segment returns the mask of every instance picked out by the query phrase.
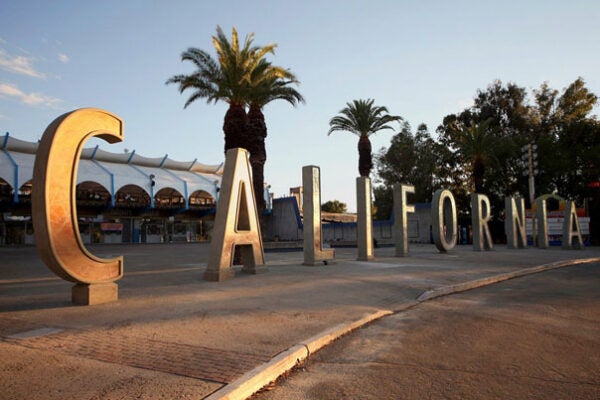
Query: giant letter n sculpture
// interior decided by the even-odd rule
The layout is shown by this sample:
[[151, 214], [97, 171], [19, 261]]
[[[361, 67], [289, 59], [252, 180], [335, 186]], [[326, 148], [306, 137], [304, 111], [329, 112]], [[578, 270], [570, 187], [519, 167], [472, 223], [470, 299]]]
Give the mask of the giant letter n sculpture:
[[505, 197], [506, 223], [506, 228], [507, 244], [508, 248], [517, 249], [527, 247], [526, 222], [525, 217], [525, 206], [523, 198]]
[[204, 279], [210, 281], [221, 281], [234, 277], [234, 272], [232, 268], [235, 247], [240, 245], [243, 267], [242, 271], [254, 274], [266, 271], [263, 246], [248, 158], [248, 152], [243, 149], [235, 148], [227, 151], [224, 171], [217, 208], [207, 269], [204, 274]]
[[34, 164], [32, 200], [32, 211], [35, 239], [41, 258], [54, 273], [65, 280], [77, 283], [72, 290], [72, 301], [77, 304], [90, 305], [118, 300], [118, 287], [114, 282], [123, 276], [123, 258], [103, 259], [94, 256], [86, 250], [79, 233], [76, 206], [76, 181], [79, 159], [84, 142], [91, 137], [99, 137], [111, 143], [120, 142], [123, 138], [123, 127], [122, 120], [114, 114], [98, 109], [89, 108], [72, 111], [57, 118], [46, 129], [39, 144]]

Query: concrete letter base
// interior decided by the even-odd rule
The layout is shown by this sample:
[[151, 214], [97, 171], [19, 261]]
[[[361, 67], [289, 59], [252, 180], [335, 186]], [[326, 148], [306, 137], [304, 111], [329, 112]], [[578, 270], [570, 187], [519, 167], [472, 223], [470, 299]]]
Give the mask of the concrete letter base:
[[301, 265], [309, 266], [336, 265], [335, 256], [335, 249], [322, 249], [317, 256], [316, 254], [314, 260], [310, 259], [309, 260], [305, 259]]
[[250, 274], [259, 274], [263, 273], [268, 272], [268, 267], [264, 264], [260, 264], [258, 265], [254, 263], [254, 254], [253, 250], [252, 245], [242, 245], [241, 248], [241, 256], [243, 265], [242, 272]]
[[203, 277], [204, 280], [214, 282], [220, 282], [225, 281], [234, 277], [236, 272], [230, 268], [228, 269], [210, 270], [207, 269], [204, 274]]
[[102, 283], [90, 284], [78, 283], [72, 287], [72, 303], [80, 305], [91, 305], [102, 304], [117, 301], [118, 299], [118, 284], [111, 282], [107, 283]]
[[260, 265], [253, 268], [248, 267], [244, 267], [242, 268], [242, 272], [250, 274], [261, 274], [267, 272], [268, 272], [268, 268], [264, 265]]

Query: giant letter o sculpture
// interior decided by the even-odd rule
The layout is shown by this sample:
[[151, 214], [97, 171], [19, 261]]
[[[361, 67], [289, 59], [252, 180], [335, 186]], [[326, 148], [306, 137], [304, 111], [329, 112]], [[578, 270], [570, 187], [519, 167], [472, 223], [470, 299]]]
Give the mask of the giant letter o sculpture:
[[72, 292], [73, 303], [84, 304], [95, 304], [118, 300], [117, 286], [114, 282], [123, 276], [123, 258], [109, 259], [101, 259], [91, 254], [84, 246], [79, 233], [76, 206], [76, 181], [79, 159], [84, 143], [89, 137], [99, 137], [110, 143], [123, 141], [123, 124], [121, 119], [115, 115], [101, 109], [87, 108], [73, 111], [60, 116], [49, 125], [44, 133], [38, 148], [34, 165], [32, 199], [32, 213], [36, 243], [42, 259], [51, 270], [61, 278], [76, 283]]

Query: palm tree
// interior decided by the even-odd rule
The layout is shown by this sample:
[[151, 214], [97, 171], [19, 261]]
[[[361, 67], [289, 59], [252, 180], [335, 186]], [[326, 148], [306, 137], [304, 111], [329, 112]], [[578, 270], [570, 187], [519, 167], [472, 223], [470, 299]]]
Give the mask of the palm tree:
[[184, 109], [197, 99], [206, 98], [207, 103], [225, 101], [230, 105], [224, 119], [223, 129], [225, 137], [225, 151], [240, 146], [241, 138], [245, 134], [247, 116], [245, 108], [250, 88], [249, 81], [253, 72], [268, 53], [272, 54], [276, 45], [272, 44], [262, 47], [252, 46], [253, 34], [247, 36], [241, 48], [236, 29], [232, 28], [231, 43], [227, 38], [220, 27], [217, 27], [217, 37], [213, 36], [212, 40], [218, 57], [216, 61], [208, 52], [195, 48], [190, 48], [182, 53], [181, 61], [191, 61], [197, 69], [189, 75], [176, 75], [167, 80], [167, 84], [178, 83], [180, 94], [189, 89], [194, 90], [185, 104]]
[[[253, 170], [253, 185], [260, 216], [265, 207], [264, 196], [264, 179], [263, 175], [266, 152], [264, 142], [267, 132], [262, 107], [273, 100], [282, 99], [294, 104], [305, 101], [300, 94], [288, 85], [299, 83], [291, 72], [266, 61], [265, 55], [274, 53], [276, 43], [262, 47], [252, 46], [253, 34], [248, 35], [241, 49], [236, 29], [232, 28], [231, 43], [218, 26], [217, 37], [213, 36], [213, 43], [218, 56], [218, 60], [213, 59], [207, 52], [194, 48], [190, 48], [182, 54], [182, 61], [192, 61], [198, 70], [189, 75], [176, 75], [168, 80], [166, 84], [179, 83], [180, 94], [187, 89], [194, 90], [185, 104], [184, 108], [199, 98], [206, 98], [208, 102], [225, 101], [230, 105], [224, 119], [223, 129], [225, 136], [225, 151], [238, 147], [247, 149], [250, 153], [250, 160]], [[246, 106], [250, 107], [247, 115]]]
[[497, 143], [496, 137], [490, 128], [491, 118], [481, 123], [472, 122], [471, 125], [464, 127], [457, 131], [455, 139], [457, 147], [457, 152], [468, 165], [469, 171], [471, 175], [472, 189], [477, 193], [482, 193], [483, 185], [486, 170], [486, 166], [495, 160], [494, 153], [494, 148]]
[[250, 163], [252, 168], [254, 191], [256, 196], [259, 215], [263, 215], [265, 204], [263, 193], [264, 189], [264, 166], [267, 159], [265, 141], [267, 134], [267, 128], [262, 110], [265, 105], [275, 100], [284, 100], [295, 106], [299, 103], [304, 103], [304, 98], [297, 90], [289, 85], [300, 83], [290, 71], [281, 68], [272, 66], [266, 60], [262, 60], [251, 76], [250, 85], [252, 89], [249, 94], [249, 109], [246, 130], [245, 144], [250, 152]]
[[330, 127], [328, 135], [335, 131], [345, 131], [350, 132], [359, 136], [358, 148], [359, 156], [359, 172], [361, 177], [368, 177], [373, 166], [372, 159], [372, 147], [369, 138], [372, 134], [384, 129], [393, 129], [389, 124], [390, 122], [403, 120], [400, 116], [395, 116], [389, 115], [386, 107], [380, 106], [373, 106], [374, 100], [369, 98], [368, 100], [355, 100], [351, 103], [346, 103], [346, 107], [339, 112], [341, 114], [332, 118], [329, 123]]

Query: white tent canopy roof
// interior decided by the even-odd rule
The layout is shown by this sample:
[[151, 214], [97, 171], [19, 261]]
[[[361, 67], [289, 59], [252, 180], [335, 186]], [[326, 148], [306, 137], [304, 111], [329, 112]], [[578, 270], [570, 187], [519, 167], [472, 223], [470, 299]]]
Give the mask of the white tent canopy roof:
[[[185, 162], [173, 160], [167, 156], [156, 158], [144, 157], [133, 152], [127, 153], [113, 153], [102, 150], [97, 147], [83, 149], [80, 160], [77, 175], [77, 183], [86, 182], [96, 182], [105, 188], [113, 197], [118, 190], [127, 185], [135, 185], [141, 187], [151, 196], [164, 188], [171, 188], [176, 190], [188, 200], [190, 195], [198, 191], [206, 192], [216, 199], [223, 171], [223, 164], [215, 165], [207, 165], [194, 161]], [[7, 134], [0, 139], [0, 178], [7, 182], [16, 192], [33, 177], [33, 169], [38, 143], [24, 141], [11, 137]]]

